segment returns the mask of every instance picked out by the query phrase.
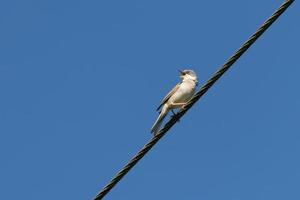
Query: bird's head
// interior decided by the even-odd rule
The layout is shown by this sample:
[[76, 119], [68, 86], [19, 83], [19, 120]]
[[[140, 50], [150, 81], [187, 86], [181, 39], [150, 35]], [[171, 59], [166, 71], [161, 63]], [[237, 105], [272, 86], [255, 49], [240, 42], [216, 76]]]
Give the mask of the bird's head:
[[180, 77], [184, 80], [193, 80], [197, 85], [198, 81], [197, 76], [195, 72], [192, 70], [186, 69], [188, 70], [179, 70], [180, 74], [181, 74]]

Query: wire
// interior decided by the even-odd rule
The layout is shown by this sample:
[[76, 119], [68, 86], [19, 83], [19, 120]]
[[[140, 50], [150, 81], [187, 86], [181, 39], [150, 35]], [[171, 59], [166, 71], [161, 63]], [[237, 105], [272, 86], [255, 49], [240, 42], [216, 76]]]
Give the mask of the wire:
[[295, 0], [287, 0], [273, 13], [271, 17], [267, 19], [259, 29], [236, 51], [234, 55], [230, 57], [226, 63], [210, 78], [193, 97], [187, 104], [186, 106], [177, 113], [175, 117], [172, 117], [158, 133], [147, 143], [144, 146], [115, 176], [96, 196], [94, 200], [100, 200], [129, 172], [131, 168], [135, 166], [135, 165], [167, 132], [193, 105], [198, 101], [217, 80], [237, 61], [246, 51], [277, 19]]

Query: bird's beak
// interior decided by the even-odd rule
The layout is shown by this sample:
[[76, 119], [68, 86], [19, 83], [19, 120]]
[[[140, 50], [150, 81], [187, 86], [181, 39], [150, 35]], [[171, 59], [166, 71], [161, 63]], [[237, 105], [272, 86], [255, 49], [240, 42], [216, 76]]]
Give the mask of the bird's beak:
[[185, 73], [181, 70], [177, 70], [179, 71], [181, 75], [185, 75]]

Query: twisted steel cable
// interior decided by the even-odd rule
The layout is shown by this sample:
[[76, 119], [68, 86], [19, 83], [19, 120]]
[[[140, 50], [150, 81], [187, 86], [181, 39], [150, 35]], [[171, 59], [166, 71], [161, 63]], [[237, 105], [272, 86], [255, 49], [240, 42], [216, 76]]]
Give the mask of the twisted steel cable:
[[286, 0], [263, 24], [235, 53], [234, 55], [230, 57], [226, 63], [210, 78], [193, 97], [187, 104], [187, 105], [176, 114], [176, 116], [172, 117], [158, 133], [146, 144], [144, 146], [117, 174], [96, 196], [93, 200], [100, 200], [118, 183], [141, 158], [158, 142], [177, 121], [199, 100], [218, 79], [238, 60], [246, 51], [277, 19], [295, 0]]

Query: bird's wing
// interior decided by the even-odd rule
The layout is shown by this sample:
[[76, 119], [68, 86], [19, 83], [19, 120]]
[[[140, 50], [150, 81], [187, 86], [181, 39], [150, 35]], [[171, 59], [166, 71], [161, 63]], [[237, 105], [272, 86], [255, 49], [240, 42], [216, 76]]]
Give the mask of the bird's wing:
[[166, 95], [157, 109], [157, 112], [169, 99], [178, 89], [181, 83], [182, 82], [179, 83]]

